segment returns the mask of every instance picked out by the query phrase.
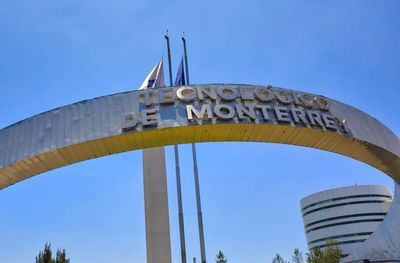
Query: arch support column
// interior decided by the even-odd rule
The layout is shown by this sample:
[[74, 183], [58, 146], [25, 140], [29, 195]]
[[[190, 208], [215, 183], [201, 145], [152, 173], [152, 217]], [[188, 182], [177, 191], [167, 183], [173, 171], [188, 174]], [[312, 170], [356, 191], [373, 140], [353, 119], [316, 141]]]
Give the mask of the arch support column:
[[146, 234], [146, 241], [147, 263], [171, 263], [171, 255], [170, 234], [169, 221], [168, 200], [166, 176], [165, 151], [164, 147], [157, 147], [153, 148], [145, 149], [142, 151], [143, 161], [143, 176], [144, 194], [145, 212]]

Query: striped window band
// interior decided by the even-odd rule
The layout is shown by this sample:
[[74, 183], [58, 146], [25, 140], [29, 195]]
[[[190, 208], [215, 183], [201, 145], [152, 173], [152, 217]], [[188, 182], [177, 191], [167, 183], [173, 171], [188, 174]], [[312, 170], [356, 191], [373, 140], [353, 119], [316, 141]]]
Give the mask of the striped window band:
[[309, 245], [320, 242], [334, 239], [343, 238], [351, 237], [364, 236], [368, 236], [374, 232], [364, 232], [362, 233], [357, 233], [341, 235], [333, 236], [320, 239], [314, 240], [308, 243]]
[[[352, 240], [348, 241], [338, 242], [338, 245], [350, 244], [357, 243], [361, 243], [365, 241], [367, 239], [363, 239], [359, 240]], [[328, 246], [329, 245], [322, 245], [320, 246], [316, 246], [310, 249], [312, 249], [316, 247], [324, 248]]]
[[376, 222], [380, 222], [384, 220], [382, 219], [366, 219], [368, 220], [363, 220], [351, 221], [343, 222], [332, 224], [322, 226], [307, 230], [306, 233], [309, 233], [318, 230], [322, 229], [336, 226], [350, 224], [361, 223]]
[[342, 203], [318, 208], [313, 210], [311, 210], [303, 214], [303, 216], [305, 216], [311, 213], [318, 211], [335, 207], [343, 206], [348, 205], [358, 204], [371, 203], [382, 203], [387, 201], [379, 200], [372, 200], [370, 201], [358, 201]]
[[372, 194], [370, 194], [366, 195], [354, 195], [342, 197], [334, 198], [313, 203], [301, 209], [303, 211], [311, 207], [335, 201], [343, 200], [348, 199], [358, 198], [375, 197], [382, 197], [392, 199], [392, 196], [388, 195]]
[[308, 227], [316, 224], [330, 221], [335, 220], [350, 218], [366, 216], [384, 216], [387, 214], [385, 213], [364, 213], [360, 214], [357, 214], [347, 215], [335, 217], [328, 218], [312, 222], [306, 225], [305, 228], [309, 228]]

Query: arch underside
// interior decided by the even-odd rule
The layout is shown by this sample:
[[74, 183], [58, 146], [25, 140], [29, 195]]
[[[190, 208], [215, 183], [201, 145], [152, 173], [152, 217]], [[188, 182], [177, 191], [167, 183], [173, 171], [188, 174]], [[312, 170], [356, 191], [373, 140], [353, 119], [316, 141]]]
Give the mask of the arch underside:
[[[122, 152], [166, 145], [203, 142], [216, 142], [229, 141], [278, 143], [302, 146], [333, 152], [361, 161], [374, 167], [390, 176], [396, 183], [395, 199], [389, 213], [383, 222], [367, 241], [361, 245], [359, 250], [347, 258], [353, 260], [368, 256], [371, 259], [382, 259], [377, 252], [380, 248], [388, 250], [383, 259], [400, 259], [400, 176], [400, 141], [389, 129], [372, 117], [348, 105], [326, 98], [329, 104], [329, 112], [341, 120], [345, 120], [349, 133], [323, 128], [298, 125], [292, 121], [288, 123], [251, 121], [241, 121], [236, 118], [229, 121], [219, 120], [215, 118], [207, 124], [187, 120], [184, 102], [176, 101], [171, 105], [155, 105], [162, 116], [159, 126], [147, 128], [139, 127], [127, 132], [122, 131], [121, 116], [124, 112], [139, 112], [148, 108], [137, 90], [98, 98], [69, 105], [32, 117], [0, 130], [0, 189], [4, 188], [41, 173], [64, 166], [86, 160]], [[195, 85], [190, 87], [216, 88], [221, 87], [255, 89], [260, 86], [218, 84], [220, 85]], [[175, 92], [180, 87], [173, 87]], [[200, 106], [196, 101], [195, 106]]]
[[392, 153], [370, 143], [333, 132], [297, 127], [279, 125], [259, 124], [211, 124], [207, 125], [198, 125], [160, 129], [137, 132], [132, 132], [71, 145], [29, 157], [11, 164], [0, 169], [0, 182], [3, 188], [9, 183], [13, 184], [38, 174], [67, 165], [103, 156], [129, 151], [166, 145], [170, 145], [201, 142], [218, 142], [229, 141], [278, 143], [309, 147], [341, 154], [368, 164], [392, 177], [395, 181], [399, 181], [400, 159]]

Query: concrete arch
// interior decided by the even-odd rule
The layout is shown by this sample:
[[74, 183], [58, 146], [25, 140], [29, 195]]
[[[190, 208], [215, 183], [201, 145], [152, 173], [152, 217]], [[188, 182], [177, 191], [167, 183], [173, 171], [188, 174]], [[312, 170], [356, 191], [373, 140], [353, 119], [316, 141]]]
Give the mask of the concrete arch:
[[[0, 189], [4, 188], [40, 173], [81, 161], [121, 152], [159, 146], [194, 142], [237, 141], [270, 142], [305, 146], [338, 153], [366, 163], [384, 172], [400, 185], [400, 140], [385, 126], [377, 120], [357, 109], [337, 101], [322, 96], [291, 90], [267, 86], [212, 84], [164, 88], [141, 91], [132, 91], [92, 99], [65, 106], [31, 117], [0, 130]], [[388, 216], [385, 224], [398, 230], [400, 224]], [[398, 205], [391, 209], [391, 213], [396, 214], [400, 211], [400, 205], [394, 202]], [[400, 247], [394, 250], [393, 255], [399, 256]], [[396, 196], [399, 191], [396, 185]]]

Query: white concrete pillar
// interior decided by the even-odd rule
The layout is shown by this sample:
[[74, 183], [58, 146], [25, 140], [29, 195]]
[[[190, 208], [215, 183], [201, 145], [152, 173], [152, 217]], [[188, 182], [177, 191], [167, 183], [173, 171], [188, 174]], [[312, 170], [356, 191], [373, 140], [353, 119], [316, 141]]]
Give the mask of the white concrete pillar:
[[157, 147], [153, 148], [145, 149], [142, 151], [143, 159], [143, 177], [144, 191], [145, 211], [147, 263], [171, 263], [171, 255], [170, 234], [169, 221], [168, 200], [166, 176], [165, 151], [164, 147]]

